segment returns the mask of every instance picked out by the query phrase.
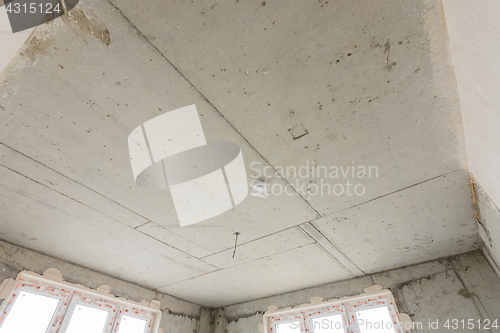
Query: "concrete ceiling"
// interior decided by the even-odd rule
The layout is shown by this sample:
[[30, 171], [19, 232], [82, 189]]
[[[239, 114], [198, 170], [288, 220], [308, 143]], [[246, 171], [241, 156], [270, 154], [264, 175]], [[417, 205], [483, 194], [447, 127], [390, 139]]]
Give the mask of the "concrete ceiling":
[[[241, 0], [183, 1], [82, 0], [69, 16], [39, 27], [0, 77], [1, 142], [0, 147], [0, 238], [206, 306], [222, 306], [452, 255], [478, 248], [466, 162], [462, 122], [440, 1], [245, 1]], [[135, 127], [159, 114], [191, 104], [197, 105], [207, 141], [229, 141], [241, 146], [250, 182], [258, 168], [312, 164], [324, 166], [377, 166], [378, 177], [348, 179], [365, 187], [364, 195], [271, 195], [266, 199], [250, 196], [232, 211], [190, 227], [180, 228], [169, 192], [141, 189], [134, 184], [128, 154], [127, 137]], [[291, 184], [298, 191], [322, 180], [314, 177], [298, 178], [288, 175], [264, 177], [270, 186]], [[233, 259], [234, 232], [240, 232], [236, 254]], [[333, 185], [347, 180], [327, 178], [323, 182]]]

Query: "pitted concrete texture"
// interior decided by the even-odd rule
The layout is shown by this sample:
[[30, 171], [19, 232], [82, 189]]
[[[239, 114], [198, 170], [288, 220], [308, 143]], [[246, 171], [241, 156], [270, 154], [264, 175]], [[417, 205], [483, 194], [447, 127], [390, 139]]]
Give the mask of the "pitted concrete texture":
[[[364, 275], [479, 249], [466, 161], [462, 120], [441, 3], [433, 0], [315, 1], [182, 1], [82, 0], [70, 15], [40, 26], [0, 78], [0, 239], [208, 307], [218, 307]], [[180, 228], [169, 192], [141, 189], [133, 183], [126, 137], [136, 127], [159, 114], [196, 103], [207, 142], [233, 142], [242, 148], [249, 181], [262, 178], [272, 189], [286, 188], [291, 195], [270, 195], [267, 199], [250, 196], [233, 210], [192, 227]], [[313, 165], [329, 168], [328, 175], [307, 174], [295, 177], [285, 169], [289, 167], [310, 171]], [[342, 188], [344, 193], [313, 193], [317, 188]], [[358, 167], [374, 167], [372, 176], [358, 175]], [[235, 231], [240, 233], [234, 260]], [[358, 195], [351, 192], [358, 183]]]

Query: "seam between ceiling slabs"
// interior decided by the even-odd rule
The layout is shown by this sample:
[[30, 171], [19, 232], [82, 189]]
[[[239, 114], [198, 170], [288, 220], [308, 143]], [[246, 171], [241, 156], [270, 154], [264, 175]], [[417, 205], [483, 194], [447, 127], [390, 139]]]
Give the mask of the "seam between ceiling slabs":
[[[52, 168], [33, 158], [9, 146], [2, 142], [0, 144], [16, 153], [17, 153], [42, 166], [61, 176], [70, 180], [82, 186], [96, 194], [104, 198], [126, 210], [142, 218], [147, 221], [151, 220], [145, 217], [123, 205], [113, 200], [93, 189], [83, 184], [64, 174]], [[23, 176], [32, 180], [35, 182], [47, 187], [49, 187], [35, 180], [23, 175]], [[107, 216], [107, 215], [99, 211], [98, 212], [100, 213]], [[70, 198], [76, 201], [76, 199]], [[118, 221], [119, 222], [123, 224], [122, 222]], [[53, 190], [57, 192], [59, 191]], [[7, 168], [9, 167], [4, 166]], [[93, 210], [97, 211], [96, 209]]]
[[[278, 171], [275, 168], [235, 127], [219, 110], [188, 78], [159, 50], [157, 46], [152, 43], [146, 35], [142, 33], [137, 26], [133, 24], [131, 20], [126, 16], [123, 13], [111, 0], [107, 0], [138, 33], [148, 44], [152, 46], [155, 51], [163, 58], [167, 61], [171, 67], [199, 94], [219, 115], [248, 145], [256, 154], [276, 172]], [[314, 210], [318, 217], [321, 217], [321, 214], [298, 192], [296, 190], [284, 177], [280, 177], [285, 183], [291, 187], [304, 202]]]
[[[350, 259], [327, 237], [320, 232], [311, 222], [306, 222], [290, 228], [298, 227], [310, 237], [333, 258], [337, 262], [347, 270], [356, 276], [361, 276], [366, 274]], [[108, 1], [120, 14], [144, 39], [149, 44], [171, 65], [173, 69], [193, 87], [199, 94], [228, 124], [249, 146], [253, 150], [257, 153], [259, 157], [276, 171], [275, 167], [271, 165], [268, 161], [228, 120], [201, 92], [198, 88], [191, 83], [179, 70], [123, 13], [115, 4], [108, 0]], [[26, 157], [56, 173], [81, 185], [93, 192], [109, 200], [113, 203], [146, 220], [146, 224], [151, 222], [151, 220], [126, 207], [96, 191], [57, 171], [30, 157], [2, 143], [4, 146]], [[454, 170], [447, 173], [430, 178], [418, 183], [413, 184], [406, 187], [353, 206], [338, 211], [328, 215], [331, 215], [349, 209], [360, 206], [364, 204], [423, 183], [437, 178], [455, 171]], [[67, 195], [7, 167], [2, 165], [4, 167], [48, 188], [81, 204], [120, 223], [123, 223], [110, 216], [75, 199]], [[156, 240], [157, 241], [199, 260], [211, 266], [216, 267], [195, 256], [146, 234], [138, 229], [138, 231]], [[325, 240], [331, 244], [340, 257], [346, 258], [340, 260], [320, 242]], [[308, 224], [317, 231], [324, 240], [313, 236], [305, 230], [304, 224]], [[292, 187], [301, 199], [316, 212], [319, 218], [323, 216], [299, 193]], [[135, 229], [141, 226], [132, 227], [127, 225], [129, 228]], [[285, 183], [289, 184], [285, 178], [281, 177]], [[211, 273], [206, 273], [198, 276], [202, 276]], [[178, 283], [183, 281], [179, 281], [172, 284]], [[218, 254], [224, 250], [217, 252]], [[223, 270], [228, 268], [218, 269]], [[246, 243], [255, 241], [253, 240]], [[264, 257], [255, 260], [264, 258]]]
[[[160, 286], [155, 288], [158, 289], [163, 288], [183, 282], [195, 279], [199, 277], [230, 269], [263, 259], [271, 257], [271, 256], [291, 251], [314, 244], [318, 246], [334, 259], [335, 262], [353, 275], [353, 277], [358, 277], [368, 275], [360, 269], [348, 258], [325, 236], [313, 225], [309, 222], [306, 222], [289, 228], [283, 229], [286, 230], [297, 228], [307, 236], [313, 240], [313, 242], [285, 250], [273, 253], [272, 254], [260, 257], [234, 265], [222, 268], [209, 264], [217, 268], [215, 271], [209, 272], [190, 278]], [[249, 241], [243, 244], [248, 244], [271, 235], [277, 234], [283, 230]], [[344, 258], [339, 260], [333, 253], [339, 252]], [[335, 248], [329, 250], [326, 245], [320, 244], [326, 241], [331, 247]], [[209, 255], [198, 259], [208, 264], [204, 259], [213, 255]], [[227, 249], [216, 253], [220, 253], [230, 249]]]
[[[161, 52], [156, 45], [152, 43], [146, 35], [134, 24], [132, 22], [111, 0], [107, 0], [120, 14], [138, 33], [141, 37], [157, 51], [159, 55], [164, 58], [181, 77], [214, 109], [220, 116], [248, 145], [254, 152], [278, 174], [276, 169], [236, 128], [219, 110], [185, 75]], [[356, 276], [365, 275], [354, 262], [346, 256], [339, 249], [333, 242], [320, 233], [337, 250], [339, 255], [343, 257], [352, 264], [354, 272], [346, 268], [344, 264], [340, 264], [350, 272]], [[286, 184], [290, 186], [297, 195], [317, 214], [317, 218], [322, 217], [321, 213], [308, 202], [284, 177], [280, 177]], [[329, 251], [323, 246], [316, 239], [312, 237], [320, 247], [327, 251], [328, 254], [334, 258], [334, 260], [340, 263], [338, 259], [333, 255], [332, 251]], [[306, 234], [310, 235], [306, 231]]]
[[[351, 259], [347, 257], [335, 243], [318, 230], [319, 229], [310, 222], [306, 222], [297, 226], [310, 237], [334, 259], [338, 263], [348, 271], [356, 276], [361, 276], [366, 275]], [[273, 165], [249, 142], [209, 99], [160, 51], [158, 47], [150, 41], [148, 37], [122, 12], [121, 9], [110, 0], [107, 0], [133, 28], [137, 31], [140, 36], [158, 52], [172, 67], [176, 71], [219, 115], [248, 145], [255, 153], [276, 172], [277, 171]], [[365, 202], [338, 211], [333, 214], [362, 205], [386, 196], [390, 195], [417, 185], [443, 176], [455, 171], [451, 171], [425, 180], [369, 200]], [[309, 203], [307, 199], [302, 196], [293, 186], [290, 186], [305, 203], [317, 214], [318, 218], [324, 217], [320, 212]], [[302, 225], [306, 223], [310, 223], [311, 228], [315, 229], [320, 236], [314, 238]], [[320, 243], [324, 239], [334, 248], [330, 250]], [[280, 177], [286, 184], [291, 185], [284, 177]], [[198, 259], [205, 262], [202, 258]], [[339, 261], [338, 257], [342, 258]], [[228, 268], [223, 268], [223, 270]]]
[[[255, 239], [239, 245], [248, 244], [260, 239], [276, 234], [282, 231], [294, 228], [299, 228], [319, 246], [324, 250], [341, 266], [351, 273], [356, 277], [375, 274], [376, 273], [367, 273], [362, 270], [331, 240], [320, 231], [312, 222], [318, 220], [319, 218], [314, 220], [296, 225]], [[435, 179], [439, 178], [460, 170], [462, 169], [456, 169], [411, 185], [367, 201], [351, 207], [337, 211], [340, 212], [355, 207], [361, 206], [366, 203], [388, 196]], [[240, 264], [219, 269], [218, 271], [226, 270], [227, 269], [251, 262], [269, 257], [271, 255], [262, 257]], [[213, 255], [229, 250], [230, 248], [199, 258], [199, 259], [207, 263], [204, 259]], [[157, 288], [161, 288], [196, 278], [197, 277], [192, 278], [162, 286]], [[276, 254], [286, 252], [304, 246], [301, 246], [288, 250], [275, 253]], [[335, 254], [336, 253], [340, 254], [341, 258], [340, 260]], [[215, 273], [215, 271], [200, 275], [201, 276], [208, 274]], [[343, 256], [346, 260], [341, 260]], [[330, 216], [336, 213], [334, 213], [327, 215]]]
[[[125, 226], [135, 230], [141, 233], [146, 236], [151, 238], [174, 249], [192, 257], [199, 260], [201, 259], [183, 250], [164, 242], [149, 235], [138, 229], [136, 229], [140, 227], [152, 222], [152, 221], [146, 218], [111, 199], [92, 189], [61, 173], [34, 159], [12, 148], [1, 142], [0, 144], [16, 153], [21, 155], [46, 168], [51, 171], [56, 173], [78, 184], [99, 195], [113, 203], [121, 207], [126, 209], [132, 213], [148, 221], [144, 223], [135, 227], [130, 226], [105, 213], [74, 198], [58, 190], [36, 180], [7, 166], [0, 164], [0, 166], [23, 177], [55, 192], [79, 204], [119, 223]], [[218, 269], [219, 268], [209, 263], [204, 262], [207, 264], [214, 267]], [[190, 242], [187, 239], [186, 242]], [[178, 237], [182, 238], [181, 236]]]
[[272, 255], [284, 253], [288, 252], [305, 247], [315, 244], [317, 244], [317, 242], [312, 242], [312, 243], [301, 245], [294, 248], [289, 249], [278, 252], [262, 257], [257, 258], [255, 259], [231, 266], [224, 268], [219, 268], [218, 270], [210, 272], [205, 273], [195, 277], [189, 278], [164, 285], [155, 288], [157, 291], [158, 289], [170, 286], [187, 281], [193, 280], [199, 277], [212, 274], [240, 266], [253, 262], [267, 258], [271, 257]]

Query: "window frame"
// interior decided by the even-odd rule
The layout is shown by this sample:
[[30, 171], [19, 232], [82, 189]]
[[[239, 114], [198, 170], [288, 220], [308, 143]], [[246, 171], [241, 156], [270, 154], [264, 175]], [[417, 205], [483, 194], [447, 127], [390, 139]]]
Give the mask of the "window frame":
[[314, 333], [313, 319], [336, 315], [340, 314], [342, 319], [343, 328], [345, 333], [349, 332], [349, 326], [348, 315], [344, 303], [338, 303], [340, 304], [328, 305], [322, 306], [316, 309], [310, 309], [308, 312], [304, 313], [305, 319], [306, 327], [309, 327], [308, 333]]
[[[392, 320], [392, 324], [394, 329], [394, 333], [399, 333], [402, 331], [398, 330], [398, 323], [400, 323], [399, 314], [392, 301], [390, 295], [375, 295], [372, 297], [370, 297], [363, 301], [360, 301], [355, 304], [349, 305], [349, 312], [352, 317], [353, 327], [354, 327], [353, 332], [356, 333], [362, 333], [358, 325], [355, 311], [371, 309], [382, 307], [387, 307], [390, 316]], [[356, 308], [352, 310], [351, 308]]]
[[112, 329], [112, 333], [118, 333], [119, 331], [119, 325], [121, 322], [123, 316], [127, 316], [140, 319], [145, 319], [146, 321], [146, 331], [141, 333], [147, 333], [147, 328], [152, 326], [154, 318], [143, 311], [140, 310], [140, 309], [125, 307], [119, 309], [118, 313], [116, 316], [115, 322]]
[[294, 322], [298, 319], [300, 326], [300, 332], [302, 333], [306, 333], [306, 329], [304, 318], [301, 314], [284, 314], [284, 315], [273, 317], [271, 320], [271, 324], [270, 333], [275, 333], [277, 332], [276, 327], [276, 325]]
[[312, 318], [322, 317], [341, 313], [344, 326], [345, 333], [359, 333], [360, 331], [355, 315], [355, 311], [368, 309], [383, 306], [387, 306], [390, 316], [393, 321], [394, 333], [404, 333], [405, 329], [391, 291], [387, 289], [383, 289], [379, 285], [366, 288], [364, 294], [325, 301], [320, 297], [311, 298], [311, 303], [304, 304], [291, 308], [279, 309], [275, 306], [270, 306], [263, 316], [263, 333], [275, 333], [275, 324], [277, 318], [299, 316], [303, 317], [303, 330], [300, 332], [313, 333]]
[[130, 312], [130, 316], [137, 316], [141, 319], [147, 319], [147, 325], [144, 333], [161, 333], [162, 329], [159, 326], [162, 314], [159, 301], [154, 300], [149, 303], [144, 300], [140, 303], [124, 299], [110, 294], [108, 286], [102, 285], [96, 289], [87, 288], [81, 285], [73, 284], [64, 281], [60, 272], [56, 269], [50, 268], [41, 275], [27, 271], [20, 272], [16, 279], [6, 279], [0, 286], [0, 300], [4, 300], [0, 304], [0, 327], [2, 326], [16, 301], [21, 291], [33, 292], [43, 296], [55, 297], [61, 300], [48, 328], [45, 333], [64, 333], [68, 327], [75, 309], [78, 304], [95, 308], [106, 307], [110, 309], [103, 333], [110, 333], [114, 331], [120, 313]]
[[10, 301], [5, 300], [5, 307], [2, 302], [2, 315], [0, 318], [0, 330], [7, 319], [9, 314], [14, 307], [22, 292], [24, 291], [30, 293], [36, 294], [42, 296], [54, 298], [59, 299], [59, 302], [54, 313], [53, 314], [45, 333], [57, 333], [60, 325], [61, 320], [64, 315], [67, 304], [70, 295], [62, 294], [64, 295], [55, 294], [53, 290], [49, 289], [49, 291], [40, 291], [41, 286], [34, 285], [30, 283], [19, 283], [11, 292], [8, 299]]
[[[105, 325], [101, 333], [110, 333], [112, 328], [114, 317], [111, 311], [116, 312], [117, 305], [94, 298], [86, 297], [82, 294], [73, 294], [70, 302], [68, 306], [64, 317], [60, 326], [60, 332], [65, 332], [68, 328], [76, 309], [79, 304], [85, 306], [102, 310], [104, 308], [108, 307], [110, 310], [106, 310], [108, 314]], [[101, 308], [100, 306], [95, 304], [100, 304]]]

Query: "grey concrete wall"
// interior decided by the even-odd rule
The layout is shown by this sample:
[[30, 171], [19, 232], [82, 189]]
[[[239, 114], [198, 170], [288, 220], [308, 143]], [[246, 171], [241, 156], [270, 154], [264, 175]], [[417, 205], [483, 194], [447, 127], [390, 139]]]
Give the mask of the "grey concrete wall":
[[[350, 280], [338, 282], [285, 294], [225, 307], [226, 325], [224, 325], [226, 333], [258, 332], [258, 325], [262, 320], [262, 315], [269, 305], [275, 305], [281, 308], [298, 305], [309, 302], [310, 298], [317, 296], [323, 297], [325, 300], [358, 294], [362, 293], [364, 288], [376, 284], [380, 284], [385, 288], [389, 288], [394, 294], [399, 311], [408, 314], [414, 322], [422, 322], [423, 328], [413, 332], [440, 332], [449, 331], [442, 327], [446, 319], [473, 319], [500, 319], [500, 279], [495, 273], [481, 252], [476, 251], [467, 254], [451, 258], [439, 260]], [[439, 330], [428, 329], [429, 318], [432, 322], [439, 320]], [[462, 330], [457, 331], [472, 332], [479, 332], [484, 330]]]
[[152, 290], [138, 286], [134, 284], [79, 266], [50, 257], [0, 240], [0, 282], [7, 278], [15, 278], [20, 271], [25, 270], [29, 270], [41, 274], [48, 268], [56, 268], [61, 271], [65, 280], [66, 281], [83, 285], [94, 289], [102, 284], [106, 284], [110, 286], [112, 294], [136, 301], [147, 300], [148, 302], [155, 299], [160, 301], [163, 314], [160, 326], [167, 333], [173, 332], [180, 333], [188, 333], [199, 332], [200, 313], [207, 310], [198, 305]]
[[474, 186], [475, 190], [476, 206], [479, 221], [478, 225], [478, 229], [482, 242], [482, 248], [485, 255], [489, 260], [496, 272], [500, 275], [500, 210], [490, 198], [479, 184], [475, 183]]

